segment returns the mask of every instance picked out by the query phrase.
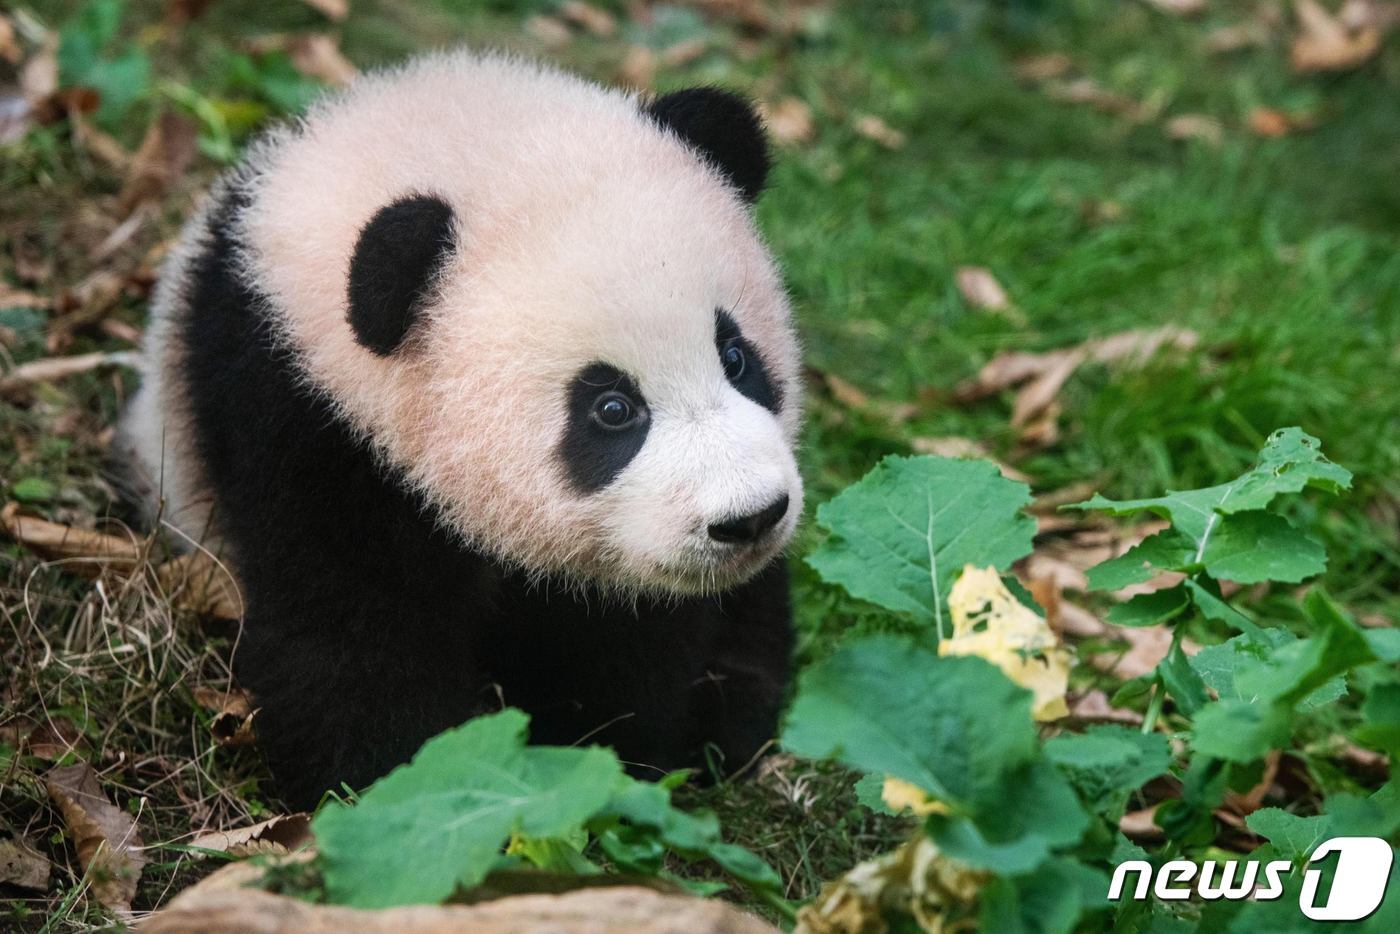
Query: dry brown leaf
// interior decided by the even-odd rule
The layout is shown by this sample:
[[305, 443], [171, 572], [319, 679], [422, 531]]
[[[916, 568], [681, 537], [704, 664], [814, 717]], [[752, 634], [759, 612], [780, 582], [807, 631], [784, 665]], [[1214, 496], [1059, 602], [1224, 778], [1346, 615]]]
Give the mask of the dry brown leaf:
[[1160, 827], [1155, 824], [1154, 817], [1158, 804], [1154, 804], [1150, 807], [1124, 814], [1119, 823], [1119, 829], [1126, 836], [1133, 840], [1142, 841], [1156, 841], [1164, 838], [1164, 833]]
[[146, 859], [141, 852], [143, 843], [133, 817], [112, 804], [103, 793], [95, 771], [86, 762], [55, 768], [45, 774], [44, 779], [48, 793], [61, 812], [82, 866], [92, 885], [92, 891], [103, 905], [118, 912], [129, 912]]
[[342, 22], [349, 15], [349, 0], [303, 0], [304, 3], [321, 13], [329, 19], [335, 22]]
[[70, 719], [60, 716], [49, 718], [30, 729], [24, 739], [24, 747], [29, 754], [49, 762], [57, 761], [70, 754], [86, 754], [90, 748], [87, 740], [82, 733]]
[[814, 136], [815, 128], [810, 107], [798, 98], [790, 96], [783, 98], [771, 105], [764, 104], [760, 108], [760, 113], [772, 138], [781, 144], [795, 145], [810, 142]]
[[623, 84], [640, 89], [647, 90], [653, 87], [657, 67], [656, 56], [650, 48], [642, 45], [631, 45], [619, 67], [619, 76]]
[[200, 17], [212, 3], [212, 0], [167, 0], [165, 11], [165, 23], [172, 29], [177, 29]]
[[877, 116], [868, 114], [856, 115], [854, 129], [858, 134], [874, 141], [888, 149], [895, 150], [902, 149], [906, 142], [906, 137], [902, 132], [889, 126], [884, 120]]
[[1134, 121], [1146, 121], [1153, 116], [1152, 110], [1130, 97], [1105, 89], [1091, 78], [1084, 77], [1069, 81], [1052, 81], [1044, 85], [1045, 93], [1055, 100], [1067, 103], [1090, 106], [1102, 112], [1127, 118]]
[[1292, 132], [1295, 128], [1293, 119], [1290, 115], [1276, 109], [1264, 107], [1256, 107], [1249, 112], [1247, 119], [1247, 124], [1251, 132], [1259, 136], [1269, 138], [1276, 138], [1285, 136]]
[[1068, 700], [1069, 716], [1082, 721], [1091, 722], [1116, 723], [1132, 726], [1140, 726], [1144, 720], [1143, 715], [1132, 710], [1112, 706], [1105, 692], [1098, 689], [1091, 689], [1079, 695], [1071, 694]]
[[1058, 591], [1073, 591], [1084, 592], [1088, 590], [1088, 583], [1084, 570], [1067, 560], [1048, 554], [1037, 552], [1024, 559], [1021, 565], [1021, 576], [1032, 581], [1047, 581]]
[[525, 32], [548, 49], [558, 49], [570, 43], [573, 37], [567, 25], [561, 20], [555, 17], [539, 14], [530, 17], [525, 23]]
[[1026, 427], [1039, 416], [1045, 413], [1056, 400], [1062, 387], [1087, 356], [1082, 348], [1047, 355], [1046, 367], [1019, 391], [1014, 401], [1011, 422], [1012, 427]]
[[240, 689], [224, 692], [201, 685], [194, 690], [195, 701], [207, 709], [215, 711], [215, 716], [210, 724], [210, 733], [219, 746], [237, 746], [252, 745], [255, 741], [253, 722], [257, 712], [248, 694]]
[[707, 50], [708, 44], [704, 38], [697, 37], [676, 43], [662, 50], [658, 59], [662, 65], [669, 68], [679, 68], [694, 62], [703, 56]]
[[198, 129], [194, 121], [174, 111], [165, 111], [152, 122], [131, 162], [119, 199], [120, 216], [128, 217], [143, 203], [162, 201], [180, 179], [195, 157], [197, 150]]
[[1056, 52], [1032, 56], [1018, 60], [1014, 67], [1014, 74], [1019, 80], [1036, 83], [1065, 76], [1073, 69], [1073, 62], [1066, 54]]
[[109, 269], [98, 269], [75, 286], [61, 293], [56, 303], [59, 315], [48, 324], [45, 346], [50, 353], [59, 353], [68, 348], [79, 331], [95, 324], [106, 316], [120, 301], [126, 286], [126, 278]]
[[910, 446], [916, 453], [951, 458], [976, 459], [986, 460], [996, 464], [1003, 476], [1016, 481], [1028, 483], [1031, 478], [1023, 472], [998, 460], [984, 444], [972, 439], [954, 436], [926, 437], [911, 438]]
[[1213, 146], [1219, 146], [1223, 139], [1223, 128], [1219, 121], [1207, 115], [1199, 114], [1182, 114], [1168, 120], [1164, 128], [1166, 135], [1173, 140], [1199, 140]]
[[51, 872], [51, 862], [19, 838], [0, 839], [0, 884], [6, 884], [33, 891], [42, 891], [47, 889]]
[[276, 817], [250, 826], [223, 831], [215, 831], [201, 834], [186, 845], [196, 849], [215, 851], [239, 859], [257, 855], [284, 855], [312, 842], [309, 814], [295, 813]]
[[1246, 48], [1268, 44], [1271, 37], [1271, 31], [1267, 25], [1257, 20], [1251, 20], [1242, 23], [1213, 29], [1205, 36], [1205, 44], [1208, 51], [1217, 54], [1226, 54]]
[[823, 378], [826, 385], [833, 398], [840, 404], [848, 408], [857, 409], [868, 409], [871, 404], [871, 399], [865, 392], [846, 380], [834, 374], [824, 373]]
[[1147, 4], [1163, 12], [1178, 16], [1190, 17], [1198, 15], [1206, 9], [1206, 0], [1144, 0]]
[[287, 43], [287, 51], [294, 68], [302, 74], [322, 81], [334, 87], [348, 86], [358, 74], [356, 67], [341, 53], [336, 37], [322, 33], [305, 33], [290, 37]]
[[1238, 792], [1227, 789], [1223, 802], [1224, 809], [1239, 817], [1245, 817], [1261, 808], [1265, 799], [1275, 782], [1278, 772], [1281, 753], [1277, 750], [1271, 750], [1264, 759], [1264, 769], [1260, 779], [1252, 788], [1245, 792]]
[[237, 583], [227, 568], [215, 560], [207, 551], [197, 550], [165, 562], [155, 569], [155, 577], [163, 592], [169, 596], [174, 606], [211, 618], [237, 621], [243, 614], [243, 603]]
[[583, 0], [567, 0], [559, 8], [560, 14], [567, 20], [585, 29], [597, 37], [608, 37], [614, 35], [617, 29], [617, 22], [612, 14]]
[[12, 65], [19, 65], [23, 58], [23, 51], [16, 37], [13, 24], [7, 15], [0, 13], [0, 59], [5, 61]]
[[[1171, 628], [1163, 625], [1144, 627], [1119, 627], [1106, 624], [1107, 635], [1128, 643], [1128, 650], [1120, 655], [1114, 652], [1095, 655], [1091, 660], [1096, 667], [1123, 680], [1129, 680], [1149, 673], [1155, 669], [1168, 652], [1173, 637]], [[1183, 639], [1181, 645], [1183, 653], [1193, 656], [1199, 649], [1199, 645], [1188, 639]]]
[[1292, 44], [1290, 59], [1294, 70], [1301, 73], [1348, 70], [1356, 68], [1374, 56], [1380, 47], [1381, 31], [1368, 21], [1355, 28], [1350, 27], [1315, 0], [1294, 0], [1294, 8], [1299, 27]]
[[1109, 627], [1090, 611], [1066, 600], [1059, 600], [1057, 618], [1060, 631], [1064, 634], [1082, 638], [1091, 638], [1102, 637], [1108, 633]]
[[[82, 117], [83, 111], [69, 109], [67, 113], [74, 140], [115, 172], [125, 174], [132, 158], [117, 140], [108, 134], [98, 129]], [[96, 99], [94, 95], [94, 108]]]
[[25, 96], [31, 103], [36, 105], [54, 95], [58, 91], [59, 79], [57, 56], [59, 41], [57, 35], [50, 35], [39, 48], [24, 64], [19, 71], [19, 84]]
[[0, 526], [16, 541], [48, 560], [57, 560], [79, 558], [93, 560], [90, 564], [75, 564], [72, 570], [85, 574], [84, 567], [95, 577], [104, 566], [127, 572], [135, 567], [141, 558], [141, 546], [135, 541], [111, 535], [76, 528], [20, 514], [19, 504], [10, 502], [0, 512]]
[[38, 310], [45, 310], [51, 307], [53, 300], [29, 291], [13, 288], [0, 281], [0, 308], [26, 307]]
[[979, 266], [962, 266], [955, 271], [955, 282], [959, 292], [965, 301], [974, 308], [996, 312], [1005, 312], [1012, 306], [1007, 293], [989, 269]]

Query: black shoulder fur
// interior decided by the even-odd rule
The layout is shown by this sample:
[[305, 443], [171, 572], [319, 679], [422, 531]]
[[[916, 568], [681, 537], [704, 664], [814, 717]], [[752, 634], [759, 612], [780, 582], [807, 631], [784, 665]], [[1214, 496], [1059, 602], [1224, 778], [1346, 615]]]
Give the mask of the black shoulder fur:
[[546, 586], [535, 587], [435, 529], [432, 515], [371, 454], [323, 400], [303, 385], [290, 355], [274, 348], [258, 297], [236, 274], [231, 221], [243, 201], [236, 188], [211, 215], [208, 245], [192, 267], [193, 294], [178, 338], [188, 351], [182, 363], [202, 464], [215, 495], [215, 519], [240, 575], [248, 612], [234, 662], [237, 676], [256, 698], [258, 736], [283, 797], [295, 808], [313, 807], [326, 789], [364, 786], [408, 758], [431, 735], [506, 703], [531, 713], [533, 741], [563, 744], [584, 740], [612, 745], [636, 772], [654, 777], [675, 767], [703, 765], [707, 748], [731, 770], [742, 765], [772, 736], [788, 677], [792, 640], [785, 564], [776, 562], [754, 580], [718, 598], [639, 602], [634, 610]]

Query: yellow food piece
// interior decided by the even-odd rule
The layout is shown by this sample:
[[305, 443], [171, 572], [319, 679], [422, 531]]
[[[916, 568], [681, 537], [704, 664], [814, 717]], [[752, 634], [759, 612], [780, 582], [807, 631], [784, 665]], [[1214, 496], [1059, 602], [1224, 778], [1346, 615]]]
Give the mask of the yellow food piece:
[[1033, 715], [1036, 720], [1047, 721], [1068, 715], [1065, 699], [1072, 659], [1071, 651], [1061, 644], [1044, 619], [1018, 601], [1006, 588], [995, 568], [977, 568], [969, 564], [952, 588], [948, 600], [953, 629], [952, 635], [940, 644], [940, 655], [975, 655], [995, 664], [1011, 679], [1034, 693]]
[[934, 813], [947, 813], [947, 807], [941, 802], [931, 799], [925, 791], [912, 783], [893, 777], [887, 777], [882, 790], [882, 800], [895, 812], [909, 811], [920, 818]]

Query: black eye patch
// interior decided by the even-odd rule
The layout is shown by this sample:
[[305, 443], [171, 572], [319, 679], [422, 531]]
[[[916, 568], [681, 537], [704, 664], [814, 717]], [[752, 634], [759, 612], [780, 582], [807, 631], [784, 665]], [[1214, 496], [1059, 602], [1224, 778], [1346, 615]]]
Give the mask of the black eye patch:
[[584, 367], [569, 383], [565, 429], [556, 450], [571, 484], [578, 492], [586, 494], [599, 491], [612, 482], [641, 450], [648, 432], [650, 419], [645, 401], [633, 380], [617, 368], [601, 362], [594, 362]]
[[[736, 390], [759, 405], [777, 414], [782, 404], [782, 390], [771, 381], [763, 361], [756, 348], [744, 338], [737, 322], [726, 311], [717, 308], [715, 345], [727, 377]], [[742, 356], [733, 355], [736, 347]]]

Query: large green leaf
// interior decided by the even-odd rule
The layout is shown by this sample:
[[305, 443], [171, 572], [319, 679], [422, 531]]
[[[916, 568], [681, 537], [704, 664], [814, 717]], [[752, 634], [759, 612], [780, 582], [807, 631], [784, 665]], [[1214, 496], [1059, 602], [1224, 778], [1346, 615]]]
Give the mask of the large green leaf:
[[783, 745], [792, 752], [814, 758], [834, 757], [857, 769], [907, 780], [960, 810], [969, 810], [1000, 786], [1001, 776], [1030, 761], [1036, 750], [1036, 732], [1030, 716], [1031, 693], [1017, 686], [991, 664], [977, 657], [942, 657], [909, 641], [891, 636], [874, 636], [852, 643], [803, 672], [783, 736]]
[[817, 522], [832, 534], [807, 560], [827, 582], [839, 584], [853, 595], [925, 622], [934, 622], [941, 637], [944, 632], [945, 598], [965, 564], [1003, 569], [1030, 552], [1036, 523], [1020, 511], [1031, 499], [1027, 485], [1005, 479], [990, 462], [930, 457], [891, 457], [817, 510]]
[[1216, 578], [1252, 583], [1268, 580], [1296, 582], [1325, 570], [1325, 554], [1320, 545], [1279, 516], [1262, 512], [1278, 494], [1298, 492], [1309, 486], [1335, 493], [1350, 487], [1351, 473], [1323, 457], [1318, 441], [1294, 427], [1277, 431], [1269, 438], [1254, 468], [1229, 483], [1196, 490], [1168, 492], [1165, 496], [1115, 502], [1099, 495], [1068, 508], [1097, 509], [1120, 517], [1148, 512], [1170, 520], [1173, 529], [1147, 540], [1125, 554], [1089, 571], [1090, 585], [1097, 589], [1114, 589], [1148, 579], [1159, 570], [1206, 570]]
[[1047, 740], [1044, 747], [1046, 756], [1067, 775], [1082, 799], [1097, 812], [1116, 818], [1120, 816], [1128, 795], [1152, 779], [1166, 772], [1171, 762], [1171, 752], [1165, 736], [1158, 733], [1145, 734], [1116, 725], [1091, 726], [1082, 734], [1065, 733]]
[[560, 837], [574, 829], [606, 804], [623, 777], [616, 755], [602, 748], [525, 747], [528, 718], [517, 710], [508, 710], [475, 720], [431, 739], [408, 766], [400, 767], [370, 788], [355, 807], [332, 805], [317, 814], [314, 823], [327, 890], [333, 901], [364, 908], [442, 901], [456, 887], [478, 883], [491, 868], [500, 849], [513, 831], [534, 838]]

